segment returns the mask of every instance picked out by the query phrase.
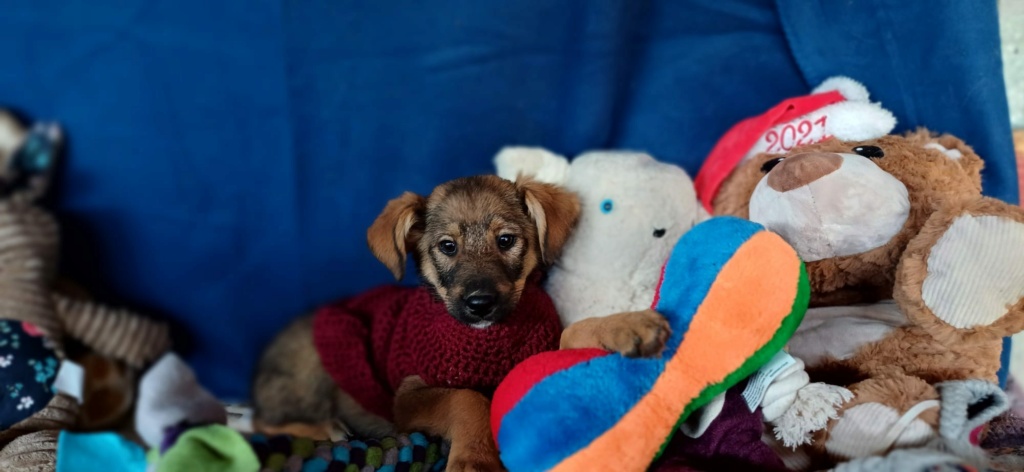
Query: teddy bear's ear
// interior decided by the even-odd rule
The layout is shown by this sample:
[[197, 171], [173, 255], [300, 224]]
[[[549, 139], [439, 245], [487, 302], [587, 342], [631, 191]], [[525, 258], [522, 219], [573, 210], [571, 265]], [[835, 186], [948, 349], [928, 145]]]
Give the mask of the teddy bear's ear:
[[558, 185], [565, 182], [568, 175], [569, 163], [567, 159], [543, 148], [537, 147], [530, 147], [512, 146], [503, 148], [497, 155], [494, 160], [498, 176], [508, 180], [515, 181], [522, 177], [528, 177], [536, 181]]
[[984, 166], [983, 161], [970, 146], [960, 139], [950, 134], [935, 134], [923, 128], [918, 129], [907, 133], [906, 137], [921, 143], [923, 147], [941, 152], [948, 158], [957, 162], [967, 175], [975, 182], [976, 186], [980, 189], [981, 185], [981, 171]]

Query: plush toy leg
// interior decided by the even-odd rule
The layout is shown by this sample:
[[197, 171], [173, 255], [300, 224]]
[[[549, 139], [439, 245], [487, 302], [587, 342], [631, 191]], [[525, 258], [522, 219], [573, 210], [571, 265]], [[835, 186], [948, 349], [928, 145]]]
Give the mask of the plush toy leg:
[[[993, 199], [983, 198], [954, 204], [932, 215], [917, 236], [909, 243], [897, 271], [894, 295], [901, 308], [911, 321], [945, 344], [954, 345], [962, 341], [992, 344], [1001, 338], [1024, 330], [1024, 213], [1023, 209]], [[999, 361], [998, 356], [985, 371], [972, 376], [994, 380]]]
[[127, 310], [118, 310], [89, 302], [72, 299], [57, 295], [55, 299], [58, 315], [69, 334], [102, 355], [123, 361], [132, 367], [142, 367], [149, 362], [153, 361], [169, 350], [171, 342], [167, 325], [149, 319]]
[[854, 398], [845, 404], [839, 418], [834, 420], [824, 435], [823, 441], [816, 442], [824, 445], [824, 451], [834, 460], [845, 460], [884, 453], [891, 449], [919, 446], [935, 437], [939, 413], [939, 395], [935, 388], [918, 378], [897, 374], [868, 379], [851, 386]]

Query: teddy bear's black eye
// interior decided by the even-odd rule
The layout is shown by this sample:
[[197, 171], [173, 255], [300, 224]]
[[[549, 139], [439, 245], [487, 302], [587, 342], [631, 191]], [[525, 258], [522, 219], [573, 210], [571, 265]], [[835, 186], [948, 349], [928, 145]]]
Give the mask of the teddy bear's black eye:
[[880, 147], [874, 146], [860, 146], [854, 148], [853, 151], [859, 155], [865, 157], [874, 159], [884, 157], [884, 152]]
[[762, 173], [767, 173], [771, 171], [775, 166], [781, 162], [785, 158], [779, 157], [780, 158], [775, 158], [765, 162], [761, 168]]

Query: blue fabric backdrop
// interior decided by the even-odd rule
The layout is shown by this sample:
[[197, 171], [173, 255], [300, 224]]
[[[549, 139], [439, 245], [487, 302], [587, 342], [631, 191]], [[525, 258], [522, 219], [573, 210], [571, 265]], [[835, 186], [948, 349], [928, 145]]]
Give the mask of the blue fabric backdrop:
[[58, 119], [69, 129], [70, 150], [56, 201], [65, 225], [65, 264], [69, 273], [102, 298], [127, 303], [176, 321], [176, 341], [197, 369], [201, 381], [226, 398], [244, 398], [258, 351], [285, 322], [318, 304], [389, 280], [389, 274], [365, 249], [365, 229], [388, 199], [407, 189], [425, 193], [444, 179], [491, 171], [492, 154], [504, 144], [542, 145], [569, 155], [593, 148], [625, 147], [645, 150], [694, 172], [717, 138], [733, 123], [838, 73], [855, 77], [898, 116], [900, 129], [921, 125], [961, 135], [987, 159], [986, 192], [1009, 201], [1017, 199], [994, 0], [962, 2], [756, 0], [366, 1], [37, 0], [5, 3], [0, 14], [0, 101], [33, 117]]

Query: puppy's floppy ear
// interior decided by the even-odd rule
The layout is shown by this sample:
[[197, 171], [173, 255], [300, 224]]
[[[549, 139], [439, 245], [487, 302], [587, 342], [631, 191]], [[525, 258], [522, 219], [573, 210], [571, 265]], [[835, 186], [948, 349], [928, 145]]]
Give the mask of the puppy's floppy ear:
[[390, 270], [397, 280], [401, 280], [404, 274], [407, 253], [414, 248], [423, 233], [424, 215], [426, 208], [426, 199], [409, 191], [400, 196], [390, 201], [367, 231], [367, 240], [372, 253]]
[[558, 256], [561, 250], [568, 239], [579, 218], [581, 207], [579, 198], [575, 193], [554, 185], [540, 182], [527, 178], [521, 178], [516, 181], [516, 186], [527, 209], [536, 226], [542, 261], [546, 264], [552, 263]]

